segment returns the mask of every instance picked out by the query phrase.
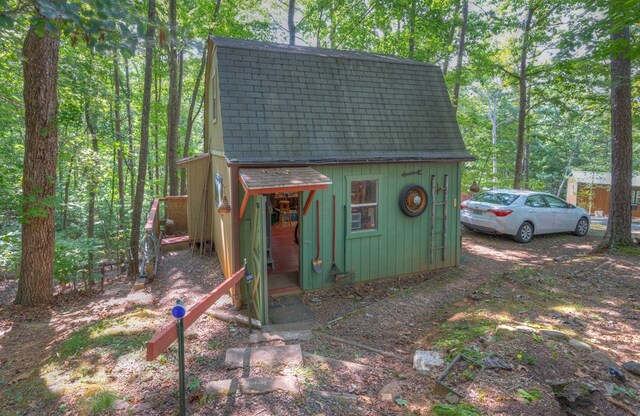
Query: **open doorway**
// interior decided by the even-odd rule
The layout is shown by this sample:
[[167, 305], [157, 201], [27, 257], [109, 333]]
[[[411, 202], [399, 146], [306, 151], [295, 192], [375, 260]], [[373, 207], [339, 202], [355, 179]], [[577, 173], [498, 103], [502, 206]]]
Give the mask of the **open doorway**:
[[300, 195], [297, 191], [293, 193], [274, 193], [267, 196], [267, 259], [268, 295], [274, 295], [284, 294], [300, 291], [299, 237], [300, 201]]

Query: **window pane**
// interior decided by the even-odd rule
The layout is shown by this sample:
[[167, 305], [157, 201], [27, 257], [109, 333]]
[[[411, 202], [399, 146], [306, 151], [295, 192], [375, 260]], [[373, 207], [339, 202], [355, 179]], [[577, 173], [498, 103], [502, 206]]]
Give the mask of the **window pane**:
[[352, 231], [367, 230], [377, 229], [377, 180], [357, 180], [351, 182], [351, 227]]
[[377, 203], [377, 180], [360, 180], [358, 181], [352, 181], [351, 186], [351, 203], [354, 204]]
[[545, 195], [544, 197], [550, 207], [557, 208], [565, 208], [567, 207], [565, 202], [564, 201], [559, 199], [552, 196]]
[[369, 207], [353, 207], [351, 211], [352, 212], [351, 219], [351, 227], [352, 231], [377, 229], [377, 206], [371, 206]]
[[477, 195], [472, 198], [473, 201], [505, 205], [509, 205], [515, 201], [519, 195], [515, 194], [503, 193], [493, 193], [487, 192], [489, 193], [481, 193]]
[[524, 203], [528, 206], [535, 207], [547, 207], [547, 206], [543, 199], [541, 195], [533, 195], [528, 197], [526, 203]]

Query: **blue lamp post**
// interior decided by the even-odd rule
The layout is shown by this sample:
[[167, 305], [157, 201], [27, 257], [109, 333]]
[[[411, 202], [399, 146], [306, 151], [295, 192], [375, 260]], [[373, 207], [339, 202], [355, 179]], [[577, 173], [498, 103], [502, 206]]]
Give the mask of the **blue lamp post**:
[[249, 333], [252, 334], [252, 321], [251, 300], [252, 295], [251, 293], [252, 283], [253, 277], [249, 271], [247, 261], [248, 260], [244, 259], [245, 275], [245, 290], [247, 298], [248, 318]]
[[183, 319], [186, 314], [186, 309], [182, 299], [178, 299], [175, 306], [171, 310], [173, 317], [177, 319], [177, 335], [178, 349], [179, 371], [179, 382], [180, 404], [180, 416], [186, 416], [186, 387], [185, 378], [184, 355], [184, 324]]

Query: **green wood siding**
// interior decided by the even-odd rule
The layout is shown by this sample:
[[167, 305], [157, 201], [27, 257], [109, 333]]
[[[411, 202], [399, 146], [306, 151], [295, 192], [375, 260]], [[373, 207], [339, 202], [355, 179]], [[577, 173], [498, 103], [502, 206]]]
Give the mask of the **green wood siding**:
[[[332, 286], [335, 280], [328, 273], [331, 265], [332, 209], [332, 196], [336, 194], [336, 265], [343, 271], [353, 271], [355, 275], [354, 281], [361, 281], [450, 267], [458, 264], [460, 253], [459, 197], [460, 193], [459, 173], [460, 169], [459, 163], [409, 163], [401, 164], [343, 165], [319, 166], [314, 168], [333, 179], [333, 185], [327, 190], [316, 193], [321, 205], [321, 257], [326, 266], [322, 274], [314, 273], [311, 264], [316, 252], [315, 239], [316, 225], [314, 205], [302, 223], [301, 258], [302, 289], [307, 290]], [[378, 179], [378, 232], [359, 235], [345, 231], [345, 222], [350, 196], [350, 184], [347, 178], [376, 175]], [[440, 248], [434, 252], [433, 261], [429, 263], [429, 252], [434, 244], [438, 247], [442, 246], [443, 230], [442, 206], [438, 206], [436, 218], [434, 241], [431, 241], [432, 211], [432, 201], [431, 178], [434, 174], [436, 178], [437, 187], [443, 187], [445, 174], [449, 177], [446, 250], [444, 261]], [[399, 206], [399, 194], [407, 184], [418, 184], [424, 186], [429, 198], [426, 211], [420, 216], [411, 218], [403, 214]], [[422, 169], [422, 175], [401, 176], [403, 172], [412, 172]], [[437, 202], [443, 202], [445, 194], [442, 190], [436, 194]], [[348, 214], [346, 225], [350, 231], [351, 222]]]

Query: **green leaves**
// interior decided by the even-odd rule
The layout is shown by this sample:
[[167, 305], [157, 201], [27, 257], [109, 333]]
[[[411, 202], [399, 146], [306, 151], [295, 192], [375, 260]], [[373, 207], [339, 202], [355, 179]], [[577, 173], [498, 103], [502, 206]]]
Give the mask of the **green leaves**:
[[527, 390], [520, 388], [517, 391], [520, 396], [528, 403], [531, 403], [542, 398], [542, 396], [539, 390], [534, 388], [532, 389]]

